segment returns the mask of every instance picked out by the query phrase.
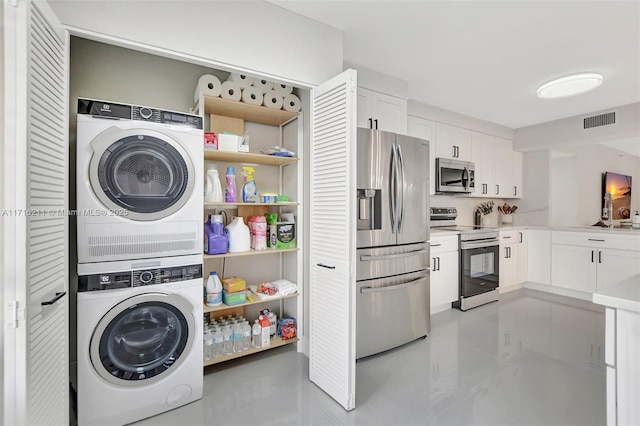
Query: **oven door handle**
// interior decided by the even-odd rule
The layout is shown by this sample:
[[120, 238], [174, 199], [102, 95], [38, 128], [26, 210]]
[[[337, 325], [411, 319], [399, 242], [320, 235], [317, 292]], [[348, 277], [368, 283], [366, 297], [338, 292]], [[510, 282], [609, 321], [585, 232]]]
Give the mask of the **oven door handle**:
[[360, 293], [366, 293], [385, 292], [397, 290], [405, 288], [419, 283], [427, 279], [423, 277], [412, 281], [400, 284], [381, 287], [364, 287], [360, 288]]
[[421, 249], [423, 250], [418, 250], [414, 251], [395, 254], [383, 255], [374, 256], [370, 255], [364, 255], [360, 256], [360, 261], [371, 261], [386, 260], [395, 259], [413, 256], [426, 253], [426, 249]]
[[473, 249], [478, 248], [498, 246], [499, 245], [499, 241], [496, 237], [496, 239], [492, 239], [479, 241], [473, 242], [475, 241], [469, 241], [461, 242], [461, 250], [468, 249]]

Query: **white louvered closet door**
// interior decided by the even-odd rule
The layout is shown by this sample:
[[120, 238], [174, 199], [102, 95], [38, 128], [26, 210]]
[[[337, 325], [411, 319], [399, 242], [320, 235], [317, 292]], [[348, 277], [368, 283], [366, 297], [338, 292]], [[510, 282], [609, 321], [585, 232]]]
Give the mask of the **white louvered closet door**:
[[310, 380], [317, 385], [349, 411], [355, 407], [355, 278], [354, 267], [356, 231], [355, 226], [356, 184], [356, 116], [357, 90], [356, 71], [348, 70], [329, 81], [312, 90], [311, 132], [310, 211], [310, 316], [309, 332], [310, 336]]
[[68, 295], [68, 221], [66, 209], [68, 201], [68, 35], [46, 2], [21, 0], [16, 2], [4, 2], [5, 86], [5, 100], [3, 162], [3, 208], [8, 215], [3, 216], [2, 231], [3, 279], [5, 303], [4, 365], [3, 424], [64, 425], [69, 424]]

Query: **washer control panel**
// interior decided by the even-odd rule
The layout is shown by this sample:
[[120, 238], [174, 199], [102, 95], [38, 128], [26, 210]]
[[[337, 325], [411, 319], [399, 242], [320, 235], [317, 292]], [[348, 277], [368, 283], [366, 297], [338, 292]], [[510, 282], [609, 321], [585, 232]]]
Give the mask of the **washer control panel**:
[[78, 292], [95, 291], [99, 291], [155, 285], [202, 278], [202, 264], [193, 265], [170, 267], [164, 267], [153, 269], [147, 269], [124, 272], [113, 272], [89, 275], [78, 276]]
[[125, 119], [165, 124], [185, 126], [198, 129], [203, 129], [203, 118], [199, 116], [190, 114], [159, 109], [143, 106], [121, 104], [105, 101], [82, 99], [78, 99], [78, 114], [90, 115], [97, 118], [118, 119]]

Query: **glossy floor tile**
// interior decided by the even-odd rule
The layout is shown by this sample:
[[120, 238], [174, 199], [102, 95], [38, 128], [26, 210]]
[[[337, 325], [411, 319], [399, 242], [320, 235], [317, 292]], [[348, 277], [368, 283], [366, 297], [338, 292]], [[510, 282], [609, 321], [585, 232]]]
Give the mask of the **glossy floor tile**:
[[500, 301], [465, 312], [450, 310], [432, 316], [432, 330], [428, 337], [392, 351], [360, 361], [357, 365], [356, 409], [349, 413], [308, 380], [308, 359], [288, 346], [209, 368], [205, 372], [205, 394], [202, 400], [137, 423], [143, 425], [420, 425], [605, 425], [604, 320], [604, 309], [590, 303], [527, 290], [520, 290], [504, 296]]

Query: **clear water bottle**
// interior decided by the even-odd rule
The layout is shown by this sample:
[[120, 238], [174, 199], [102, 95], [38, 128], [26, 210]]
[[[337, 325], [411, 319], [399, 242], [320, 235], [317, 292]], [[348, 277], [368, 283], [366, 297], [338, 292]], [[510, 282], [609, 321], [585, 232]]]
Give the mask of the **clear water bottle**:
[[236, 354], [243, 351], [243, 323], [238, 321], [233, 325], [233, 350]]
[[213, 332], [210, 328], [206, 328], [204, 334], [204, 360], [207, 361], [211, 360], [211, 359], [213, 355], [213, 349], [214, 341]]
[[252, 329], [248, 322], [249, 321], [244, 320], [242, 324], [243, 331], [242, 344], [243, 351], [247, 350], [251, 347], [251, 343]]
[[223, 335], [222, 331], [220, 327], [215, 327], [213, 334], [214, 338], [213, 353], [213, 358], [221, 357], [224, 353], [224, 342]]
[[223, 341], [223, 351], [225, 355], [231, 355], [233, 352], [233, 333], [231, 325], [227, 324], [222, 327]]
[[261, 348], [261, 327], [258, 321], [258, 319], [256, 319], [252, 327], [252, 348]]

